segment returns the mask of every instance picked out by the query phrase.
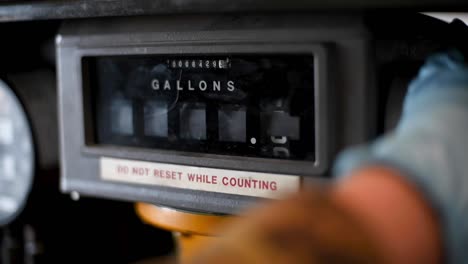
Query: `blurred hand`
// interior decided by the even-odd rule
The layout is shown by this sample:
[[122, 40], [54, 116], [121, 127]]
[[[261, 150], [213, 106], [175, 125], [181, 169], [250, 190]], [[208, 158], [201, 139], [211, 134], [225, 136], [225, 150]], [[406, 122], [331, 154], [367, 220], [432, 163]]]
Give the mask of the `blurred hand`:
[[225, 264], [238, 263], [272, 264], [309, 263], [382, 263], [378, 258], [371, 241], [367, 237], [364, 230], [351, 215], [337, 205], [323, 192], [316, 190], [309, 190], [283, 201], [274, 202], [251, 210], [230, 226], [225, 232], [221, 232], [218, 243], [207, 247], [190, 263], [199, 264], [221, 263]]

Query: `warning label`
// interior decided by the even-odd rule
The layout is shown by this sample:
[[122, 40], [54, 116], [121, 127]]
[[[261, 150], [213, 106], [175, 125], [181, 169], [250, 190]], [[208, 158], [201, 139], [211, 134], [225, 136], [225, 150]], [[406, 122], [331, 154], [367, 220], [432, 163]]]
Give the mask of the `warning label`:
[[300, 187], [300, 177], [296, 176], [229, 170], [166, 164], [150, 162], [136, 161], [102, 157], [100, 161], [101, 178], [105, 180], [150, 185], [154, 185], [196, 190], [251, 196], [269, 198], [279, 198], [286, 194], [298, 191]]

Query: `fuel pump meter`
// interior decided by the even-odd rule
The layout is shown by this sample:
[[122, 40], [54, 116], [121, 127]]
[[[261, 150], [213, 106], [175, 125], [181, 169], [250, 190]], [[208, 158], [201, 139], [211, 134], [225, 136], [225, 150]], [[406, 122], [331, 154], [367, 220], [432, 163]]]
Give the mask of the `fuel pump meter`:
[[[233, 213], [249, 205], [259, 198], [277, 198], [299, 190], [304, 181], [326, 179], [331, 156], [339, 145], [364, 141], [371, 132], [366, 121], [372, 114], [367, 108], [372, 99], [368, 34], [360, 17], [291, 15], [259, 16], [230, 16], [226, 15], [112, 19], [70, 22], [65, 25], [57, 38], [60, 98], [62, 159], [62, 187], [64, 191], [132, 201], [142, 201], [187, 210], [220, 213]], [[337, 113], [337, 105], [346, 105], [342, 113]]]

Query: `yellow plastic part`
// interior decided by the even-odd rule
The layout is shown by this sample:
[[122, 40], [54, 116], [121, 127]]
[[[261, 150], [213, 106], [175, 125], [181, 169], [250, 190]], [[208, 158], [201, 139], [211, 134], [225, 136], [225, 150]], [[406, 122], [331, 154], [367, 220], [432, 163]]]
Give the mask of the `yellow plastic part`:
[[178, 257], [180, 262], [184, 263], [192, 258], [194, 254], [200, 251], [205, 243], [215, 243], [218, 229], [220, 225], [224, 224], [232, 218], [231, 216], [225, 216], [205, 214], [183, 211], [165, 207], [160, 207], [155, 205], [143, 203], [137, 203], [135, 206], [138, 216], [146, 223], [162, 229], [172, 231], [178, 247]]

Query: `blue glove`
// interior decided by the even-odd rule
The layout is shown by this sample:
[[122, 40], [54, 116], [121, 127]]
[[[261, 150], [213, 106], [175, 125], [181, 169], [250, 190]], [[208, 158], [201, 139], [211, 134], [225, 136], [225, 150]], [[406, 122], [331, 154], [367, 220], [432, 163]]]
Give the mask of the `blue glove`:
[[418, 76], [410, 85], [404, 103], [402, 116], [396, 129], [370, 145], [358, 147], [346, 151], [339, 156], [335, 164], [334, 173], [338, 176], [344, 176], [353, 170], [363, 166], [379, 164], [396, 168], [420, 189], [435, 210], [439, 214], [448, 263], [468, 263], [468, 67], [463, 61], [461, 54], [455, 53], [437, 55], [430, 58], [420, 71]]

